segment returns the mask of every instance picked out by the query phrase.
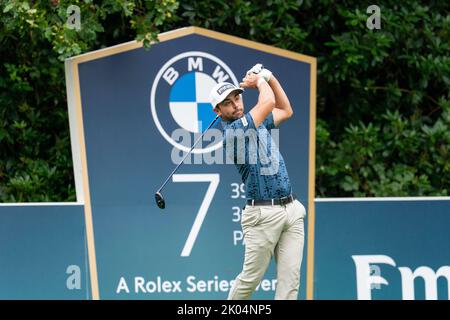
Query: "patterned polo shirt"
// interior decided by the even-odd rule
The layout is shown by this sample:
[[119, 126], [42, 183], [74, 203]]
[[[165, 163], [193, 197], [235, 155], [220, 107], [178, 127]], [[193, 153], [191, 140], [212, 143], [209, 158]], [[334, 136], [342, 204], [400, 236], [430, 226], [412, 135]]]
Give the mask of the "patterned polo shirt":
[[284, 160], [272, 136], [270, 130], [275, 128], [273, 113], [270, 113], [261, 125], [256, 129], [253, 119], [249, 112], [244, 115], [244, 116], [236, 120], [227, 122], [222, 120], [223, 134], [223, 148], [226, 155], [227, 163], [234, 163], [239, 173], [246, 188], [246, 199], [265, 200], [286, 197], [292, 193], [291, 185]]

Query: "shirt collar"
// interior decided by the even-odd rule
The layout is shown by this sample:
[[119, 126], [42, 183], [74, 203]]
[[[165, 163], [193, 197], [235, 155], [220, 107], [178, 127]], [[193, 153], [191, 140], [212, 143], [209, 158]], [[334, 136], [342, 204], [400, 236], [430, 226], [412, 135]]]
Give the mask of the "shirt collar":
[[234, 120], [227, 121], [222, 119], [221, 117], [221, 123], [222, 127], [224, 127], [230, 125]]
[[233, 120], [227, 121], [226, 121], [221, 118], [220, 117], [221, 121], [222, 126], [228, 125], [232, 123], [233, 123], [233, 122], [245, 117], [245, 113], [241, 118]]

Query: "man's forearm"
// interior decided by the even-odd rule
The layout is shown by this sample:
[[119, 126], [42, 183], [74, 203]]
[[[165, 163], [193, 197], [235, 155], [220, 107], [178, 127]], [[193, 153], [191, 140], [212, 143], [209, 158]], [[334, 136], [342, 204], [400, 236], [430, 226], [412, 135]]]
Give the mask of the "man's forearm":
[[274, 110], [275, 102], [275, 97], [273, 91], [268, 83], [264, 80], [261, 77], [258, 81], [257, 87], [259, 91], [259, 95], [257, 104], [250, 110], [250, 114], [253, 119], [255, 127], [258, 128], [259, 126], [270, 113]]
[[261, 81], [261, 82], [257, 87], [257, 88], [259, 92], [258, 100], [258, 104], [262, 104], [267, 105], [273, 109], [276, 102], [276, 98], [275, 93], [271, 88], [270, 84], [269, 86], [265, 85], [265, 81]]
[[275, 97], [275, 107], [276, 109], [280, 109], [286, 112], [287, 115], [292, 115], [293, 111], [289, 100], [281, 85], [274, 75], [272, 73], [272, 75], [268, 83], [269, 83], [270, 87], [271, 87]]

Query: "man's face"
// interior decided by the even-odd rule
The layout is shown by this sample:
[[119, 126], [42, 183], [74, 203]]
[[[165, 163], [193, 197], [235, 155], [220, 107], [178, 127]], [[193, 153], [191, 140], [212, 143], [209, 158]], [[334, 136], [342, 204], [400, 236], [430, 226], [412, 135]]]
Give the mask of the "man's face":
[[218, 104], [214, 111], [221, 114], [222, 119], [226, 121], [232, 121], [241, 118], [244, 114], [244, 107], [241, 95], [238, 91], [234, 91], [229, 94], [224, 101]]

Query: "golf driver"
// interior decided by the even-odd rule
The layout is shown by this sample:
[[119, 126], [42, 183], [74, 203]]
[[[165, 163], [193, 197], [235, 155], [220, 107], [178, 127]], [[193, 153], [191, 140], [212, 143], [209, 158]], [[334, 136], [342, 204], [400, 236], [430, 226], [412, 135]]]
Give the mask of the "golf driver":
[[171, 173], [167, 178], [160, 188], [159, 188], [155, 194], [155, 198], [157, 206], [161, 209], [165, 209], [165, 201], [163, 196], [161, 192], [164, 187], [172, 176], [177, 170], [181, 165], [197, 144], [202, 138], [208, 129], [210, 129], [216, 121], [220, 116], [220, 114], [219, 113], [207, 128], [202, 134], [195, 142], [194, 144], [184, 157]]

